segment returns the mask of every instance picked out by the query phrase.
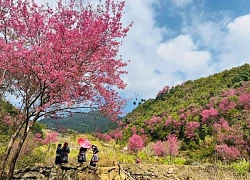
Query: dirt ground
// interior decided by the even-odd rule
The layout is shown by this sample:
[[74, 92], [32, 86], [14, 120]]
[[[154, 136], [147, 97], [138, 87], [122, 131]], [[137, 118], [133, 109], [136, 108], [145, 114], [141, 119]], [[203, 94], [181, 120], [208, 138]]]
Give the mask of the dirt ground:
[[225, 168], [220, 168], [213, 166], [197, 165], [199, 166], [185, 165], [181, 166], [171, 165], [163, 165], [141, 164], [136, 164], [132, 165], [120, 165], [120, 170], [118, 166], [102, 168], [98, 170], [99, 177], [103, 180], [122, 180], [126, 179], [143, 180], [250, 180], [250, 173], [247, 175], [240, 175], [233, 171]]

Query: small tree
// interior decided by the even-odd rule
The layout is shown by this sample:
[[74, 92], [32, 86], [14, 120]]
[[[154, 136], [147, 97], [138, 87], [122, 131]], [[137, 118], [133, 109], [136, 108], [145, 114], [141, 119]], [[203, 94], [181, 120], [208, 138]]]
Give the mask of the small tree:
[[160, 156], [165, 156], [167, 154], [166, 143], [161, 141], [157, 141], [154, 145], [153, 143], [153, 150], [155, 155]]
[[141, 138], [142, 137], [136, 134], [133, 134], [129, 139], [128, 145], [128, 149], [133, 152], [137, 152], [142, 149], [143, 149], [144, 145], [143, 139]]
[[170, 155], [170, 160], [172, 163], [172, 157], [177, 155], [179, 153], [180, 143], [179, 144], [178, 139], [175, 134], [171, 134], [167, 136], [167, 142], [166, 140], [167, 148], [167, 154]]
[[218, 153], [218, 154], [222, 159], [226, 161], [227, 160], [235, 160], [240, 157], [240, 153], [238, 149], [237, 148], [232, 146], [230, 147], [225, 144], [220, 144], [222, 145], [216, 145], [216, 147], [215, 148]]
[[59, 134], [56, 132], [50, 132], [52, 133], [47, 133], [44, 139], [40, 141], [42, 142], [42, 144], [48, 145], [48, 149], [47, 152], [49, 152], [51, 147], [51, 143], [57, 142], [59, 140], [57, 138]]

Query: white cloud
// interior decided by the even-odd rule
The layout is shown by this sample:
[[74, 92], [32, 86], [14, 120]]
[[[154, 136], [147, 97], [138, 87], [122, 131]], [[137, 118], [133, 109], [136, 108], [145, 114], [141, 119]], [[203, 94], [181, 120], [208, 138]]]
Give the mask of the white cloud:
[[[208, 62], [209, 61], [211, 57], [210, 52], [206, 51], [199, 50], [197, 46], [198, 45], [195, 45], [191, 36], [189, 35], [180, 35], [180, 36], [161, 44], [158, 49], [158, 54], [161, 58], [162, 59], [162, 63], [169, 67], [167, 73], [171, 72], [173, 73], [177, 71], [180, 71], [185, 74], [187, 79], [192, 79], [197, 78], [197, 74], [200, 76], [204, 75], [208, 75], [209, 71]], [[162, 69], [162, 71], [166, 68]]]
[[192, 0], [172, 0], [172, 4], [173, 3], [178, 7], [183, 7], [187, 5], [188, 4], [192, 3]]
[[[232, 21], [229, 15], [223, 13], [209, 17], [210, 15], [203, 12], [198, 13], [198, 9], [194, 8], [193, 0], [169, 0], [175, 8], [181, 8], [186, 6], [192, 4], [192, 12], [188, 12], [180, 11], [182, 18], [182, 33], [171, 39], [165, 39], [170, 32], [168, 28], [158, 28], [155, 16], [160, 12], [155, 12], [153, 7], [156, 3], [160, 3], [160, 0], [126, 0], [125, 7], [125, 13], [122, 20], [125, 26], [134, 20], [134, 24], [124, 41], [119, 53], [122, 55], [124, 60], [132, 60], [125, 69], [129, 73], [122, 77], [127, 84], [127, 88], [121, 92], [125, 98], [134, 98], [134, 94], [138, 93], [140, 97], [146, 99], [155, 97], [158, 91], [166, 85], [173, 85], [188, 79], [196, 79], [202, 76], [206, 76], [222, 70], [226, 68], [230, 68], [234, 66], [249, 62], [250, 53], [249, 49], [250, 43], [250, 15], [241, 16]], [[46, 0], [36, 0], [41, 2]], [[49, 0], [50, 3], [55, 1]]]
[[249, 14], [242, 16], [238, 17], [232, 22], [230, 22], [227, 26], [227, 28], [228, 32], [222, 45], [222, 49], [219, 58], [220, 56], [220, 62], [219, 64], [221, 68], [229, 68], [235, 66], [241, 65], [244, 63], [250, 63], [250, 53], [249, 49], [250, 45], [250, 14]]

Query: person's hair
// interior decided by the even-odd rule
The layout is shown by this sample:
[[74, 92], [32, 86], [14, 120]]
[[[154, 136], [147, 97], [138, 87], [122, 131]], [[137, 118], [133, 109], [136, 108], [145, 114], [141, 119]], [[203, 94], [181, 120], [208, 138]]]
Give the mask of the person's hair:
[[57, 145], [60, 147], [63, 145], [60, 143]]
[[82, 151], [86, 152], [87, 150], [87, 148], [82, 147], [81, 146], [80, 151]]
[[64, 146], [68, 146], [68, 142], [66, 142], [65, 141]]

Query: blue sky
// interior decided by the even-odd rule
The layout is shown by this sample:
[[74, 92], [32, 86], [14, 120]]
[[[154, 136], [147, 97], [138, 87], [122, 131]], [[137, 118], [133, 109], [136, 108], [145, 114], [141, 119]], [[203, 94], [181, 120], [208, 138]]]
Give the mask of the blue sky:
[[249, 49], [250, 43], [250, 0], [127, 0], [126, 3], [124, 22], [125, 24], [132, 20], [135, 22], [133, 27], [125, 40], [121, 51], [124, 59], [132, 59], [131, 63], [127, 66], [128, 75], [124, 78], [128, 85], [126, 90], [122, 93], [124, 97], [133, 99], [128, 102], [126, 109], [127, 113], [135, 107], [132, 103], [135, 98], [137, 92], [139, 100], [141, 98], [147, 99], [155, 97], [158, 91], [166, 85], [173, 86], [187, 80], [192, 80], [207, 76], [245, 63], [250, 63], [250, 53]]
[[[197, 79], [201, 77], [205, 77], [214, 73], [250, 62], [250, 0], [126, 0], [125, 13], [122, 20], [125, 26], [134, 20], [134, 25], [128, 34], [119, 52], [125, 61], [132, 60], [125, 69], [129, 73], [121, 78], [127, 83], [127, 88], [119, 93], [125, 98], [130, 99], [124, 111], [129, 112], [134, 108], [133, 102], [135, 98], [142, 99], [156, 98], [157, 92], [167, 85], [172, 86], [182, 83], [184, 81]], [[39, 3], [48, 2], [53, 6], [56, 0], [34, 0]], [[100, 0], [90, 0], [94, 4]]]

